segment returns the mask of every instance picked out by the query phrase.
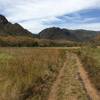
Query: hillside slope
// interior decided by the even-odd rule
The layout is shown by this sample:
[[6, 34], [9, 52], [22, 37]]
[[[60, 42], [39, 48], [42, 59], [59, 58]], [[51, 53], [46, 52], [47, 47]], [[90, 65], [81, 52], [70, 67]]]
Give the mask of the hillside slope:
[[13, 24], [8, 21], [5, 16], [1, 15], [0, 16], [0, 35], [6, 36], [7, 35], [14, 35], [27, 36], [31, 36], [35, 37], [35, 35], [30, 32], [22, 27], [22, 26], [17, 23]]
[[99, 33], [100, 35], [100, 32], [96, 31], [84, 30], [75, 30], [61, 29], [56, 27], [53, 27], [45, 29], [39, 33], [40, 38], [44, 39], [57, 40], [65, 40], [74, 41], [78, 41], [82, 42], [91, 40], [92, 39], [98, 35]]
[[47, 28], [43, 30], [37, 34], [34, 34], [25, 29], [20, 25], [17, 23], [12, 24], [12, 23], [7, 20], [5, 16], [1, 15], [0, 16], [0, 36], [10, 36], [8, 35], [13, 36], [28, 36], [33, 38], [37, 38], [41, 40], [51, 40], [60, 42], [64, 41], [79, 42], [85, 42], [89, 41], [90, 43], [90, 41], [95, 39], [95, 36], [96, 38], [99, 34], [100, 36], [100, 31], [96, 31], [84, 30], [80, 29], [76, 30], [63, 29], [56, 27]]

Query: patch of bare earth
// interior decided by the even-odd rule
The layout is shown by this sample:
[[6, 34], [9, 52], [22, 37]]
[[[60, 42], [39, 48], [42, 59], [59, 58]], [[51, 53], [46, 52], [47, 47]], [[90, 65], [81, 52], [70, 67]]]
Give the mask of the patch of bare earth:
[[59, 73], [59, 74], [56, 79], [56, 80], [53, 84], [51, 88], [50, 94], [49, 95], [48, 100], [57, 100], [57, 92], [59, 83], [61, 83], [61, 79], [63, 75], [64, 70], [66, 65], [66, 60], [62, 68]]
[[56, 79], [51, 88], [51, 90], [48, 97], [48, 100], [88, 100], [87, 96], [83, 87], [81, 84], [81, 83], [76, 77], [78, 72], [77, 68], [78, 69], [76, 62], [76, 60], [73, 54], [66, 54], [67, 56], [66, 55], [66, 60], [62, 68], [59, 73], [59, 74]]
[[79, 58], [76, 56], [77, 63], [79, 67], [79, 73], [83, 83], [88, 95], [89, 95], [90, 99], [93, 100], [100, 100], [100, 97], [98, 91], [96, 90], [91, 82], [88, 77], [88, 74], [84, 68]]
[[[71, 54], [67, 57], [70, 57], [65, 62], [62, 68], [59, 73], [59, 74], [56, 79], [51, 88], [51, 90], [48, 97], [48, 100], [58, 100], [58, 95], [59, 89], [60, 87], [59, 86], [61, 85], [65, 88], [62, 88], [62, 90], [60, 88], [60, 91], [64, 91], [63, 92], [63, 96], [62, 100], [100, 100], [100, 97], [98, 92], [95, 88], [91, 82], [88, 77], [88, 75], [81, 62], [77, 55], [73, 54]], [[76, 79], [74, 78], [76, 74], [74, 73], [79, 73], [79, 77], [81, 78], [81, 82], [79, 79], [74, 80]], [[76, 91], [78, 93], [73, 94], [71, 94], [70, 95], [71, 91], [69, 92], [68, 91], [69, 89], [72, 89], [72, 88], [76, 89], [72, 91], [73, 93]], [[66, 84], [63, 86], [63, 82], [68, 83], [69, 81], [69, 84]], [[71, 64], [74, 60], [75, 62], [74, 66], [73, 63], [71, 66]], [[77, 98], [77, 96], [79, 96], [82, 98]], [[70, 79], [73, 82], [71, 83], [70, 83]], [[74, 87], [71, 85], [72, 84], [74, 84]], [[79, 95], [78, 88], [80, 92], [80, 93]], [[67, 92], [67, 95], [64, 94], [66, 94]], [[85, 96], [87, 95], [88, 97]], [[61, 100], [61, 97], [60, 99], [59, 100]], [[81, 83], [82, 81], [82, 85]], [[73, 72], [70, 72], [71, 71]], [[68, 95], [69, 94], [68, 93], [70, 94]]]

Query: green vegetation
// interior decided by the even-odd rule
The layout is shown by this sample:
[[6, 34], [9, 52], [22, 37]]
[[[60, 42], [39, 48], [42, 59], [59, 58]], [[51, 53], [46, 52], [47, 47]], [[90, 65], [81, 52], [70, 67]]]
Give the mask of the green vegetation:
[[54, 40], [40, 39], [27, 36], [13, 36], [10, 35], [6, 36], [0, 36], [0, 47], [63, 47], [68, 46], [66, 47], [78, 46], [85, 45], [79, 42], [65, 41]]
[[80, 49], [77, 53], [79, 56], [83, 64], [83, 65], [88, 73], [89, 77], [91, 80], [91, 81], [99, 92], [100, 90], [100, 49], [98, 48], [93, 48], [95, 47], [89, 48], [91, 47], [88, 47]]
[[12, 36], [8, 35], [10, 36], [0, 36], [0, 46], [3, 47], [9, 47], [7, 46], [12, 47], [31, 47], [38, 46], [38, 39], [32, 38], [33, 37], [23, 36]]

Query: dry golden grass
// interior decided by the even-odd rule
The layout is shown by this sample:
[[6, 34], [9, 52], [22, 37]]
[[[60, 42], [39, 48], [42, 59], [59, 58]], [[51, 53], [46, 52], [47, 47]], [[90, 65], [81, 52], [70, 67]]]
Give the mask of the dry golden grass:
[[54, 49], [48, 49], [28, 48], [0, 48], [0, 100], [46, 100], [47, 97], [51, 86], [57, 75], [60, 69], [63, 65], [64, 59], [64, 50]]
[[[99, 72], [100, 66], [99, 68], [100, 62], [99, 63], [100, 54], [99, 56], [100, 50], [100, 49], [90, 49], [92, 50], [83, 49], [83, 50], [79, 48], [79, 52], [73, 48], [74, 49], [60, 48], [19, 48], [15, 47], [17, 48], [0, 48], [0, 100], [47, 100], [49, 94], [52, 86], [65, 61], [66, 60], [67, 60], [67, 64], [64, 71], [63, 76], [61, 79], [61, 83], [59, 84], [58, 93], [57, 91], [58, 98], [56, 99], [61, 100], [61, 99], [64, 100], [71, 98], [78, 100], [88, 100], [86, 93], [86, 92], [83, 85], [79, 79], [78, 74], [78, 66], [76, 63], [75, 57], [71, 54], [74, 51], [79, 53], [80, 54], [80, 58], [83, 59], [82, 62], [85, 58], [85, 65], [86, 64], [90, 67], [85, 66], [90, 74], [91, 75], [91, 79], [98, 88], [98, 90], [100, 85], [98, 84], [99, 80]], [[89, 58], [93, 58], [92, 61]], [[86, 58], [88, 55], [88, 58], [87, 60]], [[67, 55], [64, 53], [67, 52]], [[92, 67], [92, 65], [94, 66], [96, 67]], [[71, 51], [69, 52], [66, 51]]]
[[84, 86], [81, 79], [80, 80], [79, 70], [79, 66], [77, 62], [77, 60], [74, 54], [68, 53], [67, 54], [67, 61], [65, 69], [63, 73], [63, 76], [61, 78], [61, 83], [59, 85], [58, 92], [57, 90], [58, 96], [57, 100], [89, 100], [89, 99]]
[[91, 81], [99, 92], [100, 90], [100, 48], [82, 48], [84, 49], [80, 49], [78, 52], [78, 54], [85, 68], [88, 73], [89, 77]]

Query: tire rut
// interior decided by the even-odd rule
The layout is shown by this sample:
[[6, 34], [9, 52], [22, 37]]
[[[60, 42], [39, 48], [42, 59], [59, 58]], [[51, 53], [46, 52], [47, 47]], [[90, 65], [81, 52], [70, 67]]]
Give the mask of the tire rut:
[[90, 100], [100, 100], [100, 97], [98, 91], [96, 90], [88, 77], [88, 74], [84, 68], [80, 60], [76, 54], [75, 56], [77, 63], [78, 67], [79, 65], [79, 71], [80, 77], [82, 81], [87, 92], [87, 96], [88, 94], [90, 98]]

